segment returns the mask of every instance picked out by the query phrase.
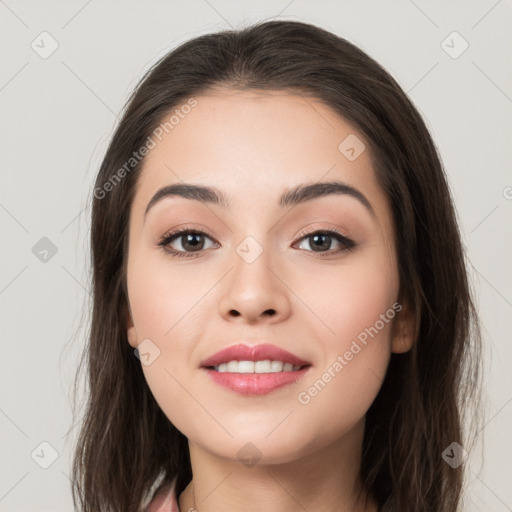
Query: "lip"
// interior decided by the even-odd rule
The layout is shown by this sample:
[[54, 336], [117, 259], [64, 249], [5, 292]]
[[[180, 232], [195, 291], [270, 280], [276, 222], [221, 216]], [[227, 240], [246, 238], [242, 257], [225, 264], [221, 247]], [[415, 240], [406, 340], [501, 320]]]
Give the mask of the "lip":
[[[271, 344], [263, 343], [252, 347], [245, 344], [239, 344], [230, 346], [219, 351], [201, 362], [200, 366], [204, 368], [216, 366], [222, 363], [226, 363], [234, 360], [241, 361], [251, 361], [268, 360], [281, 361], [285, 363], [302, 366], [312, 364], [307, 361], [301, 359], [294, 354], [276, 346]], [[288, 372], [292, 374], [297, 372]]]
[[210, 369], [204, 369], [211, 380], [221, 386], [243, 395], [264, 395], [287, 385], [293, 384], [303, 378], [305, 374], [312, 366], [306, 366], [298, 370], [286, 372], [255, 374], [257, 373], [240, 373], [220, 372]]
[[[201, 363], [201, 367], [216, 384], [244, 395], [264, 395], [284, 386], [294, 383], [301, 379], [310, 368], [312, 364], [290, 352], [271, 344], [266, 343], [251, 346], [241, 343], [225, 348], [209, 357]], [[273, 360], [291, 364], [302, 367], [297, 370], [272, 373], [243, 373], [221, 372], [216, 371], [211, 368], [234, 360], [243, 361]]]

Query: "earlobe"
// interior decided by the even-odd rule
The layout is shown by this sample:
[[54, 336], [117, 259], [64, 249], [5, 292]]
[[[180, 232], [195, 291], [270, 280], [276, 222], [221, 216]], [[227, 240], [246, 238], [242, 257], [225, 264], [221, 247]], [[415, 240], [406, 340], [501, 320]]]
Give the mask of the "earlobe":
[[136, 348], [138, 345], [138, 338], [134, 324], [131, 315], [130, 311], [126, 311], [125, 314], [127, 330], [127, 338], [128, 342], [132, 348]]
[[412, 347], [416, 336], [415, 321], [415, 316], [408, 304], [403, 304], [401, 309], [397, 315], [394, 326], [391, 351], [394, 353], [404, 353], [409, 351]]
[[136, 348], [138, 345], [138, 339], [135, 328], [132, 323], [132, 325], [128, 327], [127, 332], [127, 338], [129, 343], [132, 348]]

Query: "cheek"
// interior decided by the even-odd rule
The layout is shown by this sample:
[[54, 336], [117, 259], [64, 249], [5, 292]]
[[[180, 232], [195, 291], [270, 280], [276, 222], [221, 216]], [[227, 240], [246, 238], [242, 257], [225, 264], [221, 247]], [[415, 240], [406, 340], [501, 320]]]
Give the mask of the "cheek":
[[[344, 276], [343, 282], [339, 283], [338, 291], [334, 293], [330, 313], [334, 328], [344, 342], [349, 339], [364, 338], [364, 333], [371, 329], [375, 336], [378, 336], [381, 345], [389, 338], [392, 316], [385, 314], [395, 302], [398, 291], [396, 280], [392, 274], [385, 272], [373, 271], [369, 268], [353, 269], [348, 276]], [[378, 335], [373, 331], [375, 327], [379, 330]]]
[[[131, 310], [139, 342], [148, 339], [154, 344], [152, 349], [156, 355], [150, 364], [141, 364], [146, 381], [155, 399], [170, 421], [179, 429], [190, 433], [192, 419], [182, 412], [191, 409], [195, 403], [189, 394], [195, 387], [189, 380], [191, 353], [194, 343], [204, 323], [204, 312], [216, 306], [207, 292], [216, 282], [211, 275], [205, 276], [179, 265], [172, 265], [163, 258], [152, 258], [150, 263], [148, 257], [133, 251], [128, 266], [128, 289]], [[200, 409], [195, 414], [201, 415]]]
[[133, 272], [128, 271], [128, 288], [131, 308], [139, 339], [150, 338], [165, 343], [178, 333], [193, 326], [197, 327], [197, 314], [201, 307], [197, 307], [198, 303], [216, 281], [198, 277], [198, 272], [193, 272], [191, 266], [173, 265], [160, 258], [151, 258], [151, 262], [133, 260]]
[[387, 255], [376, 256], [369, 254], [364, 258], [355, 258], [349, 263], [337, 267], [325, 268], [315, 273], [315, 279], [300, 280], [305, 286], [300, 292], [300, 296], [305, 298], [308, 308], [323, 322], [316, 322], [316, 331], [320, 338], [324, 340], [324, 345], [329, 353], [348, 350], [352, 341], [358, 337], [364, 338], [366, 332], [377, 324], [379, 344], [389, 348], [388, 344], [392, 321], [396, 313], [393, 309], [386, 314], [398, 297], [398, 273]]
[[167, 417], [180, 431], [190, 432], [190, 419], [183, 412], [191, 409], [191, 397], [186, 391], [192, 388], [187, 378], [187, 371], [191, 370], [184, 365], [190, 360], [191, 337], [197, 328], [197, 313], [192, 306], [202, 294], [194, 293], [188, 280], [184, 279], [183, 274], [169, 268], [163, 269], [158, 262], [138, 266], [134, 258], [133, 268], [138, 270], [128, 276], [128, 285], [130, 304], [139, 342], [150, 339], [152, 350], [156, 355], [149, 364], [144, 364], [141, 358], [141, 367], [148, 386], [157, 403]]
[[323, 426], [327, 431], [350, 425], [362, 418], [374, 400], [383, 382], [390, 356], [392, 325], [400, 307], [396, 302], [398, 291], [398, 277], [393, 267], [376, 258], [367, 260], [359, 265], [352, 265], [324, 275], [318, 274], [308, 296], [312, 310], [316, 310], [324, 325], [318, 323], [316, 330], [323, 347], [322, 360], [303, 384], [297, 398], [299, 404], [310, 414], [322, 417], [330, 416], [331, 420]]

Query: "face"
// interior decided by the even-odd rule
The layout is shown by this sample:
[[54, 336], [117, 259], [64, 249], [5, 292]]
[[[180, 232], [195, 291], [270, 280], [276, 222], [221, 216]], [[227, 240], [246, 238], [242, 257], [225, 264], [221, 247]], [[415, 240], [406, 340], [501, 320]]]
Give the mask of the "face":
[[[236, 91], [219, 89], [194, 98], [198, 103], [158, 138], [146, 158], [131, 207], [127, 275], [130, 316], [127, 321], [128, 341], [133, 348], [140, 346], [141, 366], [150, 389], [165, 415], [188, 439], [213, 455], [236, 460], [251, 442], [261, 463], [285, 463], [328, 447], [364, 425], [364, 416], [380, 389], [392, 351], [403, 352], [410, 348], [411, 340], [399, 294], [399, 282], [391, 214], [385, 194], [379, 186], [371, 163], [369, 145], [361, 134], [321, 102], [285, 92]], [[201, 367], [205, 360], [224, 348], [243, 343], [248, 348], [265, 343], [287, 351], [306, 363], [304, 369], [272, 374], [264, 363], [255, 366], [267, 375], [244, 374], [240, 364], [223, 373]], [[160, 189], [174, 184], [212, 187], [225, 201], [206, 201], [180, 195], [166, 195], [151, 201]], [[298, 187], [337, 182], [337, 187], [310, 190], [310, 196], [289, 193]], [[219, 375], [246, 388], [244, 392], [219, 384]], [[273, 388], [285, 372], [287, 384]], [[259, 359], [283, 360], [277, 355]]]

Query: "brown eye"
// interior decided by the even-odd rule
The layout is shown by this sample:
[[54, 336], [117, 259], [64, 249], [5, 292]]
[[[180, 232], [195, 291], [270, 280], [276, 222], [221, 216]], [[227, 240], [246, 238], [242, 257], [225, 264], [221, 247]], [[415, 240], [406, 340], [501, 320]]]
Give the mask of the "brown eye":
[[[300, 240], [306, 241], [311, 250], [310, 252], [324, 253], [331, 254], [353, 249], [356, 245], [354, 241], [335, 230], [319, 230], [303, 236]], [[333, 243], [333, 239], [335, 240], [335, 244], [339, 245], [338, 249], [330, 250]], [[304, 249], [302, 246], [298, 248]]]
[[178, 240], [180, 241], [182, 248], [186, 251], [190, 250], [194, 251], [201, 250], [204, 246], [204, 235], [197, 233], [186, 233], [188, 234], [183, 234], [179, 236]]
[[311, 248], [315, 251], [319, 251], [326, 250], [330, 249], [332, 242], [332, 238], [330, 235], [322, 234], [313, 234], [315, 235], [310, 235], [307, 239]]
[[[200, 253], [205, 247], [206, 240], [214, 241], [205, 233], [197, 230], [184, 230], [172, 233], [164, 237], [158, 244], [171, 254], [180, 257], [190, 257], [195, 255], [192, 253]], [[214, 242], [212, 246], [216, 246]]]

